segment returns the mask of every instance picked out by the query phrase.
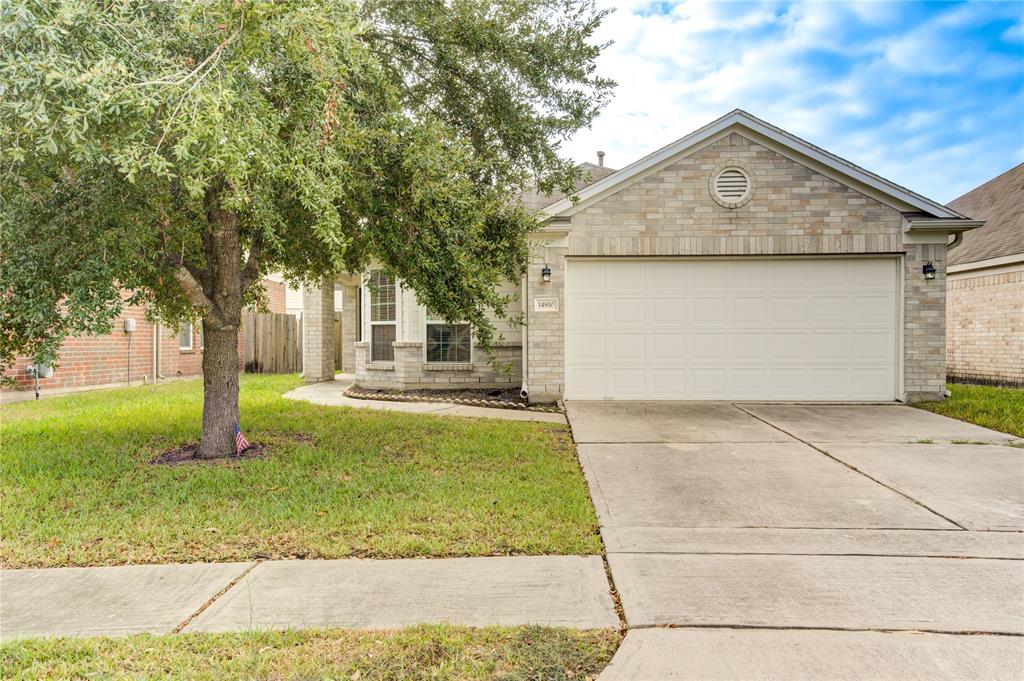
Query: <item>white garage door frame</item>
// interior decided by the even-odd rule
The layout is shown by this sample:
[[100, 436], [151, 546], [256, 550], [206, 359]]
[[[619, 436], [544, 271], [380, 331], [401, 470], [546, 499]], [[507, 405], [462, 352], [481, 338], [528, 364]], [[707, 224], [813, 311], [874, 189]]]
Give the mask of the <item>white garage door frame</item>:
[[[653, 256], [644, 257], [628, 256], [569, 256], [566, 260], [565, 285], [565, 317], [563, 355], [565, 363], [565, 399], [646, 400], [712, 401], [719, 399], [726, 401], [762, 401], [805, 402], [886, 402], [902, 400], [904, 387], [904, 291], [905, 287], [904, 270], [904, 254], [815, 254], [804, 256], [683, 256], [675, 257]], [[610, 396], [580, 396], [575, 394], [569, 369], [571, 296], [574, 264], [589, 262], [637, 262], [646, 263], [660, 261], [680, 262], [693, 261], [766, 261], [771, 260], [796, 261], [852, 260], [858, 259], [887, 260], [893, 269], [895, 327], [893, 337], [893, 383], [891, 396], [867, 399], [851, 398], [822, 399], [818, 398], [748, 398], [736, 399], [728, 397], [717, 398], [681, 396], [661, 396], [653, 395], [620, 397]]]

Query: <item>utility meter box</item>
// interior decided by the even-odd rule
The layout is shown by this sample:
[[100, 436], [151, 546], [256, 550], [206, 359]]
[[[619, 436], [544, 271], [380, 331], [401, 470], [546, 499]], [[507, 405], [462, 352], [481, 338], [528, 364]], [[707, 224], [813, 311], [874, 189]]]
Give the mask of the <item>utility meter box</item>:
[[132, 318], [125, 318], [124, 321], [124, 332], [130, 334], [136, 332], [136, 319]]

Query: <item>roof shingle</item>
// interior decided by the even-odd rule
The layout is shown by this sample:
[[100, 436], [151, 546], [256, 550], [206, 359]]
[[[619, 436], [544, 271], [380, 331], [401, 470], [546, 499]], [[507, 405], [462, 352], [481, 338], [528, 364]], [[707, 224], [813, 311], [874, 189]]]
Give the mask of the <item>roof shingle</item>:
[[963, 243], [949, 253], [949, 265], [957, 265], [1011, 255], [1024, 254], [1024, 162], [949, 203], [949, 207], [972, 218], [987, 221], [984, 227], [963, 233]]

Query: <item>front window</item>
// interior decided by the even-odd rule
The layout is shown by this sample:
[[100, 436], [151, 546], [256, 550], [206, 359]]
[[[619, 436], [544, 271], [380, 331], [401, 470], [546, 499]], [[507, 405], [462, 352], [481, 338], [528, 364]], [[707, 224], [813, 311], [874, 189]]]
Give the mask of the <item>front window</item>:
[[426, 338], [426, 361], [441, 363], [469, 363], [471, 359], [471, 336], [469, 324], [464, 323], [448, 324], [429, 311], [427, 315]]
[[191, 351], [193, 348], [193, 329], [191, 323], [183, 323], [179, 328], [179, 348], [183, 351]]
[[393, 344], [396, 339], [396, 286], [394, 278], [380, 270], [374, 270], [370, 272], [369, 283], [369, 298], [371, 337], [371, 362], [389, 362], [394, 361], [394, 351]]

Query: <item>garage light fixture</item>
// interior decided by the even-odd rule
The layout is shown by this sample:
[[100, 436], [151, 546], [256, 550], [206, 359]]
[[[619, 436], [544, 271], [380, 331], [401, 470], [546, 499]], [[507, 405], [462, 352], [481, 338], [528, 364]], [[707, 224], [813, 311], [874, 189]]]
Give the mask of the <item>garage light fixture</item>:
[[926, 280], [931, 280], [935, 279], [936, 273], [936, 269], [930, 260], [923, 265], [922, 270], [923, 275]]
[[551, 282], [552, 271], [549, 265], [545, 264], [541, 271], [542, 280], [545, 282]]

